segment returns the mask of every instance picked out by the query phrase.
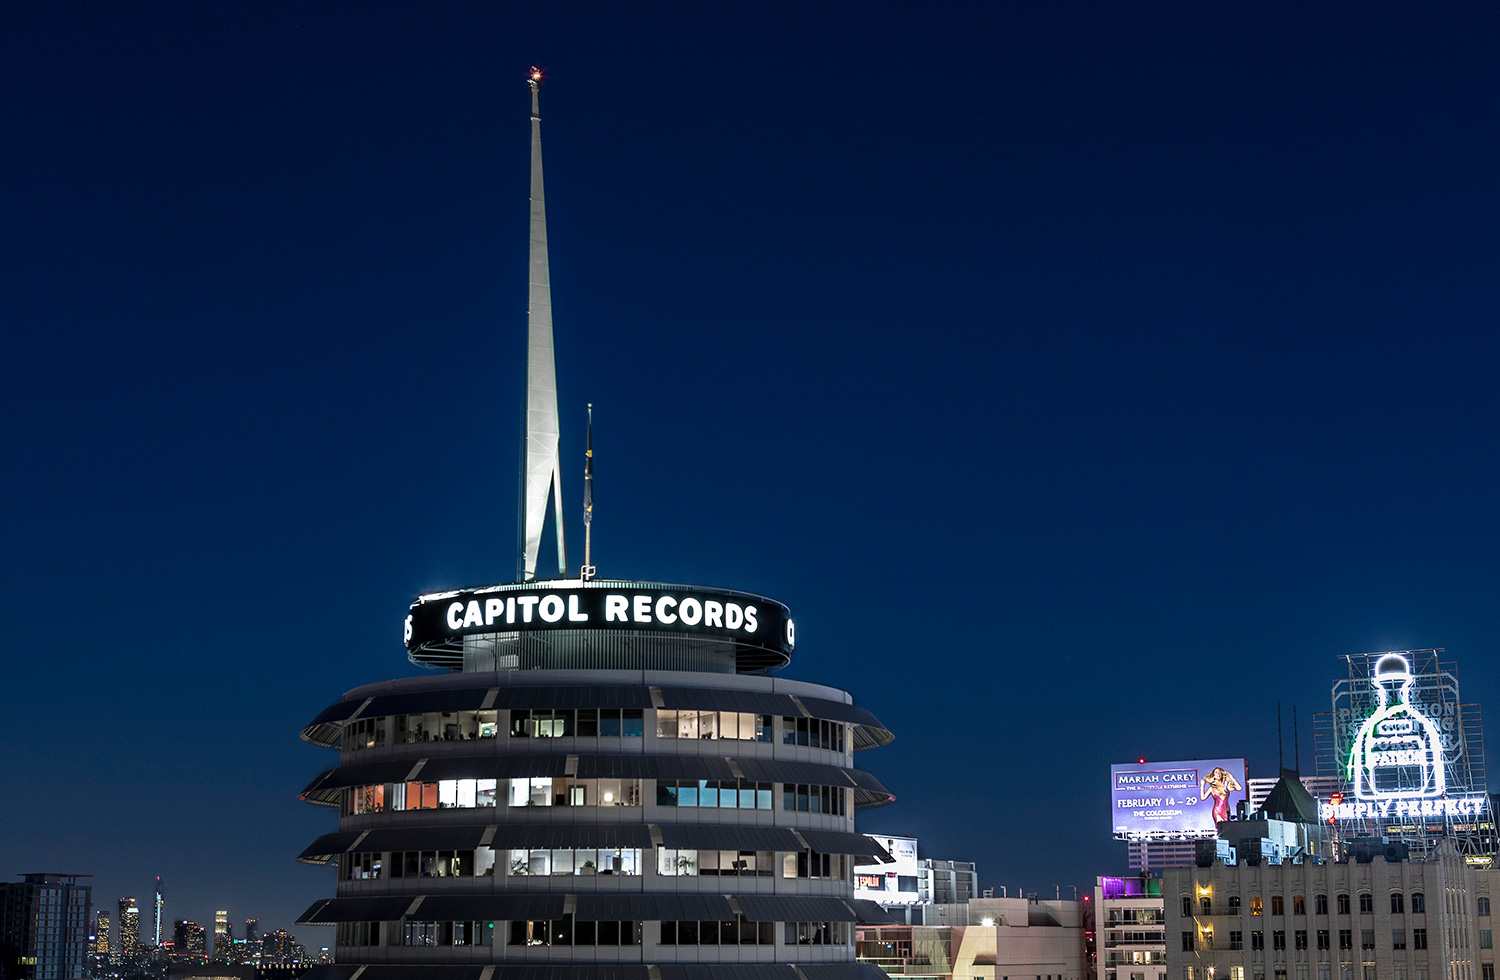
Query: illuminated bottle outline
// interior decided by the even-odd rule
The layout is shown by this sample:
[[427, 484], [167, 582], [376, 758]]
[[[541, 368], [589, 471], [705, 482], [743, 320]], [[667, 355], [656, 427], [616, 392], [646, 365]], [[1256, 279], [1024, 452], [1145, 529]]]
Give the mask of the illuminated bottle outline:
[[1375, 664], [1371, 680], [1380, 700], [1379, 707], [1363, 723], [1356, 737], [1349, 759], [1349, 772], [1356, 798], [1363, 800], [1390, 800], [1439, 797], [1445, 795], [1446, 787], [1441, 738], [1435, 724], [1408, 703], [1414, 681], [1408, 660], [1397, 654], [1386, 654]]

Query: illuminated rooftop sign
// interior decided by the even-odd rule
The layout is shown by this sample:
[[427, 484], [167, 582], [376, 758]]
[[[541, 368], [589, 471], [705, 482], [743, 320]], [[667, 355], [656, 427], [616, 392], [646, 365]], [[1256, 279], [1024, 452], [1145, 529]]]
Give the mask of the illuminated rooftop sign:
[[421, 596], [413, 603], [405, 622], [405, 644], [411, 653], [479, 635], [510, 635], [561, 630], [672, 633], [732, 642], [736, 647], [766, 651], [778, 664], [788, 662], [795, 645], [795, 627], [786, 605], [761, 596], [729, 590], [635, 582], [562, 580], [553, 582], [490, 586]]
[[1378, 707], [1364, 721], [1359, 729], [1349, 756], [1347, 775], [1356, 797], [1363, 801], [1387, 801], [1438, 798], [1446, 793], [1446, 776], [1442, 737], [1436, 724], [1409, 702], [1414, 682], [1409, 660], [1397, 652], [1380, 656], [1373, 669], [1370, 683], [1378, 697]]
[[1216, 837], [1216, 822], [1228, 819], [1239, 803], [1247, 798], [1245, 764], [1243, 758], [1180, 762], [1124, 764], [1111, 767], [1112, 826], [1115, 837], [1125, 839], [1187, 839]]

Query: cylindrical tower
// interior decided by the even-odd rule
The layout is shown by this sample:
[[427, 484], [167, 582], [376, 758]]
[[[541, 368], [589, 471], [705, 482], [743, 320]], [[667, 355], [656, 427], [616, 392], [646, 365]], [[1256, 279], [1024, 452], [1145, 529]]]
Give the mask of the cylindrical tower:
[[340, 750], [339, 765], [313, 779], [301, 798], [340, 809], [339, 829], [309, 845], [300, 860], [335, 865], [337, 896], [313, 904], [301, 921], [336, 925], [339, 973], [369, 979], [467, 980], [539, 976], [536, 967], [565, 967], [576, 978], [879, 977], [879, 971], [852, 962], [855, 923], [887, 920], [877, 905], [853, 900], [852, 865], [885, 859], [878, 845], [855, 831], [854, 811], [893, 799], [877, 779], [855, 765], [855, 752], [891, 741], [886, 727], [839, 689], [763, 675], [789, 660], [796, 636], [786, 607], [763, 597], [722, 590], [630, 582], [569, 580], [466, 590], [418, 599], [406, 626], [411, 660], [454, 669], [444, 675], [407, 678], [355, 688], [313, 720], [301, 734], [310, 742]]
[[556, 510], [558, 566], [566, 570], [537, 92], [542, 72], [531, 72], [532, 185], [527, 403], [520, 515], [519, 582], [418, 597], [404, 623], [407, 654], [415, 664], [448, 672], [356, 687], [310, 722], [302, 738], [339, 751], [339, 764], [313, 779], [301, 798], [339, 809], [339, 829], [312, 842], [299, 859], [337, 868], [337, 893], [310, 906], [299, 921], [336, 926], [336, 962], [323, 980], [883, 980], [883, 971], [854, 961], [854, 925], [890, 921], [875, 903], [853, 900], [853, 864], [890, 860], [879, 846], [855, 831], [854, 810], [894, 799], [879, 781], [854, 765], [854, 753], [892, 740], [884, 726], [840, 689], [765, 676], [789, 663], [797, 638], [789, 609], [766, 597], [722, 589], [597, 579], [587, 563], [579, 578], [535, 581], [548, 499]]

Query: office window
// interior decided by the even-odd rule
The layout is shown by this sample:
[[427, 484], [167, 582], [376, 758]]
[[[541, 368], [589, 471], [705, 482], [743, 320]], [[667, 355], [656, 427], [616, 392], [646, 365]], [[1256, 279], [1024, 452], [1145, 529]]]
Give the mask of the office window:
[[1317, 895], [1315, 898], [1315, 915], [1326, 916], [1328, 913], [1328, 897], [1325, 895]]
[[1413, 913], [1425, 913], [1425, 897], [1423, 893], [1419, 892], [1413, 892], [1410, 897], [1410, 911]]
[[1283, 897], [1278, 895], [1271, 898], [1271, 914], [1277, 916], [1284, 915], [1284, 901]]
[[1359, 893], [1359, 909], [1361, 913], [1373, 913], [1373, 896], [1369, 893]]
[[1477, 900], [1477, 914], [1480, 916], [1490, 916], [1490, 899], [1487, 897], [1479, 897]]
[[1353, 949], [1352, 936], [1352, 930], [1348, 929], [1341, 929], [1338, 934], [1339, 938], [1339, 948], [1343, 950]]
[[1374, 929], [1363, 929], [1361, 932], [1361, 949], [1373, 949], [1375, 944], [1374, 941]]
[[1392, 949], [1397, 950], [1402, 950], [1406, 949], [1406, 933], [1404, 929], [1392, 929]]
[[1481, 929], [1479, 932], [1479, 944], [1481, 949], [1489, 949], [1493, 948], [1492, 929]]
[[1305, 897], [1301, 895], [1295, 895], [1293, 898], [1293, 915], [1306, 915], [1306, 906]]
[[1403, 893], [1397, 892], [1393, 892], [1390, 896], [1391, 913], [1396, 914], [1400, 914], [1404, 913], [1404, 898]]
[[1414, 949], [1423, 950], [1428, 949], [1427, 932], [1426, 928], [1417, 928], [1413, 930], [1413, 940], [1412, 945]]
[[1260, 896], [1253, 896], [1250, 901], [1251, 906], [1250, 911], [1252, 915], [1262, 915], [1262, 901]]
[[1308, 948], [1308, 934], [1307, 930], [1296, 930], [1294, 934], [1294, 947], [1300, 950], [1304, 950]]
[[1326, 950], [1330, 948], [1330, 932], [1326, 929], [1321, 929], [1317, 931], [1317, 948], [1321, 950]]
[[1350, 895], [1346, 894], [1340, 894], [1336, 896], [1337, 915], [1349, 915], [1351, 911]]
[[1286, 947], [1285, 930], [1275, 930], [1273, 933], [1273, 944], [1272, 948], [1276, 950], [1284, 950]]

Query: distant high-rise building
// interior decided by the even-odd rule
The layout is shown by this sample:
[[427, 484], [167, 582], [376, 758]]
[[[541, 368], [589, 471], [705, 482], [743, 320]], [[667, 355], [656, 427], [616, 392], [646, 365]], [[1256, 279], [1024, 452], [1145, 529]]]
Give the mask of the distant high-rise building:
[[286, 929], [278, 929], [263, 938], [263, 948], [266, 959], [275, 964], [287, 964], [293, 962], [294, 956], [295, 937], [289, 934]]
[[118, 952], [121, 959], [129, 959], [138, 955], [140, 951], [140, 927], [138, 906], [135, 898], [121, 898], [118, 903], [119, 911], [119, 935]]
[[161, 876], [156, 876], [156, 882], [154, 908], [154, 945], [158, 946], [162, 945], [162, 932], [164, 901]]
[[217, 910], [215, 914], [213, 955], [215, 959], [221, 962], [228, 962], [231, 943], [230, 929], [226, 910]]
[[93, 953], [100, 961], [108, 962], [111, 957], [111, 944], [110, 940], [111, 922], [109, 914], [105, 912], [99, 912], [96, 917], [94, 933], [95, 938], [94, 942]]
[[22, 882], [0, 884], [0, 974], [10, 980], [82, 980], [86, 975], [91, 904], [91, 886], [77, 883], [80, 875], [36, 873], [23, 875]]
[[248, 918], [245, 920], [246, 924], [245, 940], [247, 944], [255, 944], [258, 940], [258, 918]]
[[192, 920], [177, 920], [174, 924], [174, 959], [193, 962], [205, 962], [207, 958], [206, 939], [206, 929]]

